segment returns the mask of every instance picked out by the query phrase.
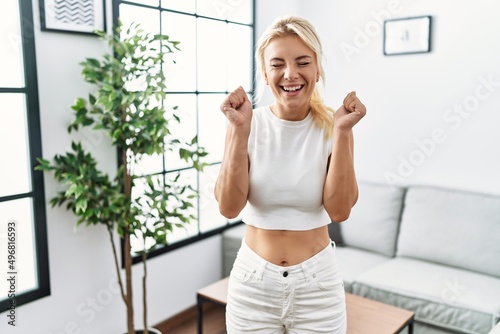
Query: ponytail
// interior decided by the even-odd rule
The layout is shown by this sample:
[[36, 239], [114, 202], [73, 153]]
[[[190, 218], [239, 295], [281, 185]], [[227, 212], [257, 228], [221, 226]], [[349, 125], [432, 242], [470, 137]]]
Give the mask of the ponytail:
[[317, 87], [316, 87], [311, 97], [310, 104], [311, 112], [314, 120], [317, 126], [325, 130], [325, 141], [331, 137], [333, 130], [333, 117], [334, 109], [325, 105], [320, 95]]

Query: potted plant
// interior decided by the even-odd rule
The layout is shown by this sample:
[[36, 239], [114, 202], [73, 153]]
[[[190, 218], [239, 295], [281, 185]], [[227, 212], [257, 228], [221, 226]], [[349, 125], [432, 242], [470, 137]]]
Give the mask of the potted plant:
[[[194, 219], [192, 202], [198, 194], [189, 186], [178, 184], [177, 179], [172, 182], [151, 176], [140, 178], [134, 174], [134, 168], [143, 157], [170, 151], [178, 152], [179, 156], [198, 170], [203, 170], [204, 164], [201, 160], [207, 153], [198, 145], [196, 137], [186, 142], [171, 137], [172, 127], [182, 119], [177, 107], [167, 111], [164, 105], [166, 95], [165, 73], [161, 68], [166, 56], [178, 49], [179, 42], [170, 40], [167, 35], [154, 35], [144, 32], [139, 25], [132, 25], [125, 30], [120, 22], [111, 36], [99, 31], [100, 38], [106, 39], [112, 52], [104, 54], [100, 59], [88, 58], [80, 63], [83, 67], [82, 74], [85, 80], [96, 87], [96, 91], [87, 98], [78, 98], [72, 107], [75, 113], [75, 118], [68, 128], [68, 132], [76, 131], [85, 126], [106, 132], [122, 157], [116, 178], [111, 178], [99, 169], [93, 156], [83, 148], [80, 143], [72, 142], [72, 151], [53, 157], [52, 161], [39, 158], [36, 170], [53, 172], [56, 179], [66, 187], [49, 201], [53, 207], [64, 205], [78, 217], [77, 225], [104, 225], [109, 235], [118, 282], [126, 308], [127, 334], [140, 333], [135, 331], [132, 283], [131, 235], [142, 239], [144, 248], [140, 253], [144, 271], [142, 279], [143, 297], [143, 333], [148, 333], [147, 316], [147, 256], [152, 249], [167, 243], [167, 235], [175, 228], [184, 226]], [[115, 241], [116, 233], [123, 239], [124, 279], [121, 274], [119, 263], [118, 248]], [[132, 196], [132, 187], [142, 180], [143, 193]]]

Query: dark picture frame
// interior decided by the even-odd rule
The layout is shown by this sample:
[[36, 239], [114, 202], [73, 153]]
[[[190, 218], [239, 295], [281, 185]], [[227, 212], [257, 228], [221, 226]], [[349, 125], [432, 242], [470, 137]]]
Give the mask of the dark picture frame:
[[416, 17], [412, 17], [384, 20], [384, 38], [383, 51], [385, 56], [394, 55], [410, 54], [423, 53], [427, 53], [431, 51], [431, 23], [432, 19], [431, 16], [420, 16]]
[[39, 0], [40, 8], [41, 31], [51, 31], [71, 33], [95, 35], [96, 30], [106, 31], [106, 27], [105, 0]]

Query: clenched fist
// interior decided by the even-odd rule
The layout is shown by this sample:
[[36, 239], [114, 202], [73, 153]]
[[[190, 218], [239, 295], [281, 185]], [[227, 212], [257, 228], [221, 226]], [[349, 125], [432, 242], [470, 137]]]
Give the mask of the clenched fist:
[[334, 125], [336, 129], [343, 130], [348, 130], [352, 129], [354, 125], [358, 123], [366, 114], [366, 108], [361, 102], [354, 91], [348, 94], [345, 98], [342, 105], [334, 114]]
[[249, 130], [250, 128], [252, 116], [252, 105], [244, 89], [241, 86], [229, 94], [223, 102], [220, 108], [221, 110], [229, 121], [234, 127]]

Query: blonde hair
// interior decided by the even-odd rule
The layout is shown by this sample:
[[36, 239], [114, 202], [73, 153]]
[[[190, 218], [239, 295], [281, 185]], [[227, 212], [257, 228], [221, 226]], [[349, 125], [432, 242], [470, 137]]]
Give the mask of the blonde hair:
[[[322, 63], [323, 54], [320, 39], [313, 25], [305, 19], [295, 16], [287, 16], [289, 17], [280, 18], [273, 22], [262, 35], [257, 44], [255, 53], [256, 71], [256, 81], [258, 85], [256, 96], [256, 101], [259, 101], [262, 96], [266, 84], [264, 77], [265, 70], [264, 53], [265, 49], [273, 39], [288, 36], [297, 36], [315, 53], [319, 74], [319, 82], [324, 84], [325, 78], [325, 74]], [[333, 129], [333, 116], [334, 110], [324, 104], [318, 88], [316, 86], [310, 101], [311, 112], [314, 120], [317, 125], [325, 130], [325, 140], [331, 136]]]

